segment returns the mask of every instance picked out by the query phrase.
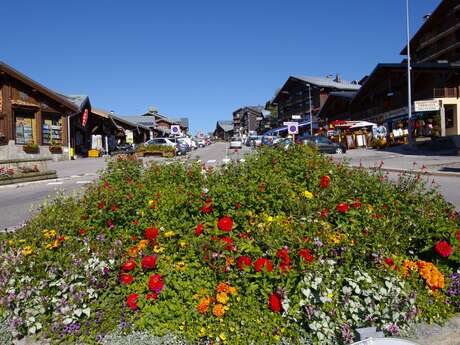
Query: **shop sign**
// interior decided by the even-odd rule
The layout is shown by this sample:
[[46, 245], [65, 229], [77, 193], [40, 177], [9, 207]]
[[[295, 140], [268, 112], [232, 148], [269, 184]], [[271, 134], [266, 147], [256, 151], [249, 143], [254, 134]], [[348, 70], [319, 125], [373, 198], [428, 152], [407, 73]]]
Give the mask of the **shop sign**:
[[295, 120], [300, 120], [301, 119], [301, 115], [292, 115], [292, 119]]
[[130, 130], [126, 130], [126, 143], [131, 144], [135, 143], [134, 142], [133, 133], [134, 132]]
[[2, 96], [2, 91], [0, 88], [0, 115], [2, 112], [3, 99]]
[[88, 109], [85, 109], [82, 115], [82, 127], [85, 127], [88, 119]]
[[439, 111], [440, 109], [440, 105], [438, 100], [425, 100], [421, 101], [415, 101], [414, 104], [414, 108], [415, 112], [434, 111]]

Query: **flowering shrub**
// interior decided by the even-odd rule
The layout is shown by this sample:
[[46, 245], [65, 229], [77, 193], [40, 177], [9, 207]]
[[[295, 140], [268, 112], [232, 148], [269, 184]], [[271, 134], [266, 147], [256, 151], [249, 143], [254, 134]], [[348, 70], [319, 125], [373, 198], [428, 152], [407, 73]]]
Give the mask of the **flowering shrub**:
[[215, 170], [195, 164], [154, 165], [144, 169], [136, 159], [118, 159], [111, 162], [99, 181], [88, 188], [81, 199], [61, 198], [48, 205], [22, 229], [13, 234], [3, 234], [0, 246], [0, 315], [6, 315], [16, 336], [33, 335], [48, 338], [54, 343], [106, 343], [122, 334], [142, 334], [142, 339], [168, 339], [175, 336], [187, 343], [266, 343], [345, 344], [356, 340], [355, 328], [374, 325], [389, 335], [405, 334], [413, 323], [424, 320], [442, 322], [458, 309], [458, 276], [454, 272], [459, 263], [460, 222], [452, 207], [434, 190], [428, 190], [415, 178], [403, 178], [394, 185], [381, 174], [371, 175], [361, 170], [351, 170], [305, 147], [293, 147], [288, 150], [265, 149], [246, 158], [245, 162]]

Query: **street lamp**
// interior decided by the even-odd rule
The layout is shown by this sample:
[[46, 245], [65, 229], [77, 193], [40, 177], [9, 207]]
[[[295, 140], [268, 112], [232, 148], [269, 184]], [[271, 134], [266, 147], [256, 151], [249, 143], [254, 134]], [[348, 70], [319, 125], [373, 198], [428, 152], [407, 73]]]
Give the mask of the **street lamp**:
[[312, 106], [311, 101], [312, 103], [311, 94], [311, 85], [309, 84], [307, 84], [309, 93], [309, 106], [310, 124], [310, 134], [312, 137], [313, 133], [313, 127], [312, 110]]
[[412, 128], [411, 122], [412, 114], [412, 97], [411, 92], [412, 88], [411, 83], [411, 64], [410, 43], [410, 39], [409, 6], [409, 0], [406, 0], [406, 17], [407, 51], [407, 68], [408, 80], [407, 78], [408, 86], [408, 137], [409, 145], [411, 146], [413, 145]]

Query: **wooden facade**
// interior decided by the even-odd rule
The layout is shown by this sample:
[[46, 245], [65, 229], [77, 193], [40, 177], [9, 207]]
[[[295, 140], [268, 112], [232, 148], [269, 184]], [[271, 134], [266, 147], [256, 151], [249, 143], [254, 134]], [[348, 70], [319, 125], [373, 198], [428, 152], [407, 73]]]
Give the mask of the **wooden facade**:
[[78, 111], [78, 107], [60, 95], [48, 89], [7, 65], [0, 62], [0, 144], [23, 145], [33, 143], [40, 145], [47, 146], [53, 142], [64, 144], [67, 142], [67, 117], [72, 114]]

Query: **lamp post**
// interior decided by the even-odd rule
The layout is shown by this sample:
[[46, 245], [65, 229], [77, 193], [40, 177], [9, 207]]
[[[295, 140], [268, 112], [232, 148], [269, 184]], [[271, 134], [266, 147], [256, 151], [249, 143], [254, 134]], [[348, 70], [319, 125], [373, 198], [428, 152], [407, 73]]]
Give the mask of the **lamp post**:
[[406, 0], [406, 23], [407, 45], [407, 71], [408, 79], [407, 77], [408, 89], [408, 137], [409, 145], [411, 146], [413, 145], [412, 128], [411, 120], [412, 116], [412, 101], [411, 70], [411, 65], [410, 42], [410, 28], [409, 17], [410, 19], [409, 12], [409, 0]]
[[309, 84], [307, 84], [309, 92], [309, 106], [310, 124], [310, 134], [312, 137], [313, 133], [313, 127], [312, 110], [312, 106], [311, 101], [312, 103], [311, 94], [311, 85]]

